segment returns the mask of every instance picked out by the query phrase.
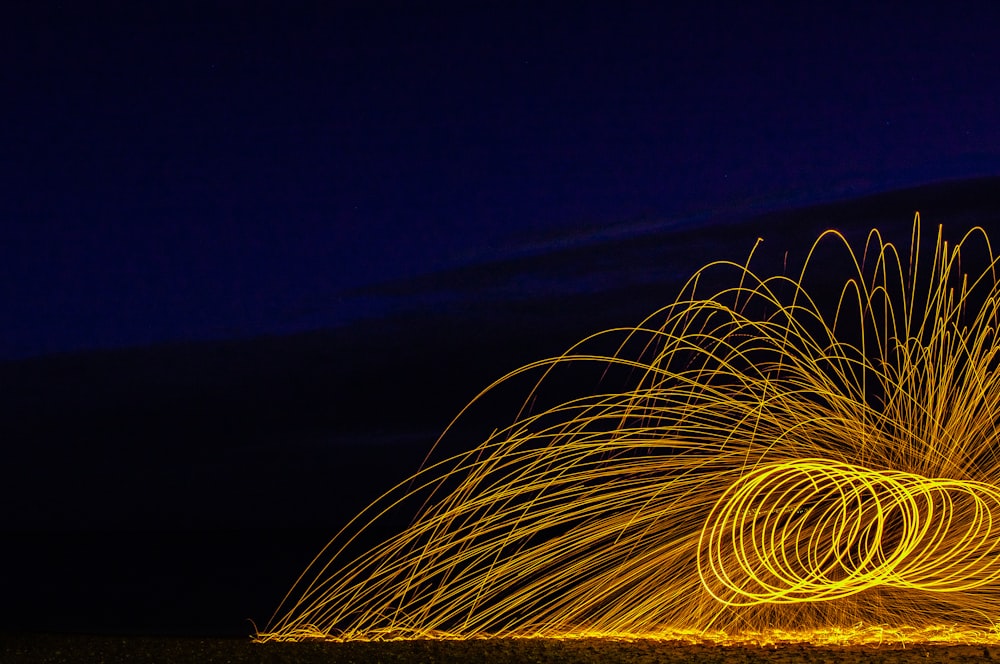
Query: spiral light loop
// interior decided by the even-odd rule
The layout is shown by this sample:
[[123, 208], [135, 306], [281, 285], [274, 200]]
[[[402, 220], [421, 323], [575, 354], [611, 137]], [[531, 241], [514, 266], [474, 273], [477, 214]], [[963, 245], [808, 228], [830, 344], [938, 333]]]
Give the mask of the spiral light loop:
[[850, 596], [882, 585], [936, 592], [954, 592], [984, 587], [1000, 578], [1000, 489], [981, 482], [938, 479], [897, 471], [881, 471], [819, 459], [799, 459], [763, 465], [745, 474], [727, 490], [712, 509], [702, 533], [698, 559], [699, 577], [712, 595], [729, 606], [745, 606], [760, 603], [822, 602]]

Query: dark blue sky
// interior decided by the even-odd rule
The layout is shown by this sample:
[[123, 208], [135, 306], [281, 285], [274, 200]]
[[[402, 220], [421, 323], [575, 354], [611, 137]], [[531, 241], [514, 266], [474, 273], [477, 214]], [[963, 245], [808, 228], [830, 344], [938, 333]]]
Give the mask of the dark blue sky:
[[340, 295], [352, 288], [489, 259], [546, 238], [584, 234], [608, 224], [738, 210], [775, 209], [944, 179], [1000, 174], [1000, 52], [996, 11], [939, 4], [933, 7], [803, 6], [782, 12], [726, 3], [689, 9], [598, 3], [418, 3], [170, 3], [134, 3], [130, 9], [50, 3], [44, 8], [9, 12], [2, 17], [0, 135], [0, 360], [68, 350], [288, 332], [330, 325], [365, 313]]

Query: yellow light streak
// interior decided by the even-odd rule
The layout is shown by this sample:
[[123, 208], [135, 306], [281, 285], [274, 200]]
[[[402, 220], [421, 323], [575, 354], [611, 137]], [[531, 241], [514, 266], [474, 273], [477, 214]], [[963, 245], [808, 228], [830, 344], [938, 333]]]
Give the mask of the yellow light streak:
[[1000, 490], [987, 483], [924, 477], [896, 471], [875, 471], [816, 458], [761, 465], [735, 482], [721, 498], [706, 521], [698, 552], [699, 575], [708, 592], [728, 606], [830, 601], [882, 586], [937, 592], [965, 591], [994, 585], [1000, 577], [1000, 559], [995, 548], [1000, 520]]
[[[514, 422], [452, 456], [434, 454], [414, 476], [377, 500], [332, 540], [292, 588], [259, 640], [526, 637], [656, 638], [723, 643], [771, 643], [794, 640], [828, 643], [997, 642], [1000, 611], [1000, 494], [998, 339], [1000, 300], [995, 259], [986, 232], [977, 227], [952, 244], [939, 229], [928, 261], [922, 254], [918, 213], [908, 251], [902, 253], [873, 229], [859, 252], [837, 231], [824, 232], [809, 250], [797, 273], [759, 276], [745, 263], [715, 262], [697, 271], [674, 302], [634, 327], [608, 330], [589, 337], [558, 357], [529, 364], [498, 380], [465, 407], [437, 444], [442, 450], [496, 393], [529, 377], [535, 382]], [[415, 516], [410, 525], [370, 549], [356, 547], [389, 515], [409, 508]]]

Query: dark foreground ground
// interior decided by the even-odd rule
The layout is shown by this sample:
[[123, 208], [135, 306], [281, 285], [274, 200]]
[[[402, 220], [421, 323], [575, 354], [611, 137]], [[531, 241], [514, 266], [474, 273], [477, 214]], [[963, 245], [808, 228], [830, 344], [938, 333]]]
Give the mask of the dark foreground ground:
[[702, 663], [729, 662], [748, 664], [757, 662], [838, 664], [859, 662], [892, 664], [938, 662], [956, 663], [991, 660], [1000, 654], [982, 646], [918, 646], [886, 648], [860, 647], [814, 647], [796, 644], [754, 648], [746, 647], [695, 645], [650, 641], [622, 642], [598, 639], [586, 639], [563, 641], [546, 639], [450, 641], [419, 641], [376, 643], [349, 643], [255, 644], [246, 639], [232, 639], [42, 635], [0, 635], [0, 662], [26, 664], [69, 662], [135, 662], [303, 664], [320, 663], [386, 664], [426, 662], [439, 664], [477, 662], [496, 664], [532, 663], [641, 664], [685, 662]]

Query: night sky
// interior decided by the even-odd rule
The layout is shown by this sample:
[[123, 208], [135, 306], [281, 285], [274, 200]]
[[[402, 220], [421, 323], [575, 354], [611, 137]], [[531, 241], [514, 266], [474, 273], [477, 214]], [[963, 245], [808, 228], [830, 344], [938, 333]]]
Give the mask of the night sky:
[[488, 3], [49, 3], [0, 10], [0, 424], [8, 456], [0, 516], [5, 561], [0, 596], [11, 597], [0, 623], [14, 629], [246, 634], [248, 616], [263, 623], [301, 568], [354, 512], [417, 465], [434, 437], [469, 398], [498, 375], [606, 326], [630, 324], [672, 299], [685, 277], [708, 259], [744, 257], [759, 235], [777, 249], [828, 226], [893, 223], [905, 240], [916, 208], [930, 225], [959, 220], [1000, 228], [1000, 21], [990, 5], [801, 6], [763, 9], [736, 3]]
[[450, 5], [355, 3], [226, 4], [138, 3], [128, 10], [90, 3], [51, 3], [2, 18], [2, 150], [0, 358], [11, 359], [62, 351], [285, 333], [327, 327], [361, 315], [342, 294], [356, 287], [495, 258], [520, 246], [639, 218], [668, 220], [731, 209], [773, 209], [951, 178], [1000, 172], [1000, 74], [995, 17], [946, 7], [800, 7], [780, 12], [740, 5], [697, 3], [698, 9], [591, 3], [457, 3]]

